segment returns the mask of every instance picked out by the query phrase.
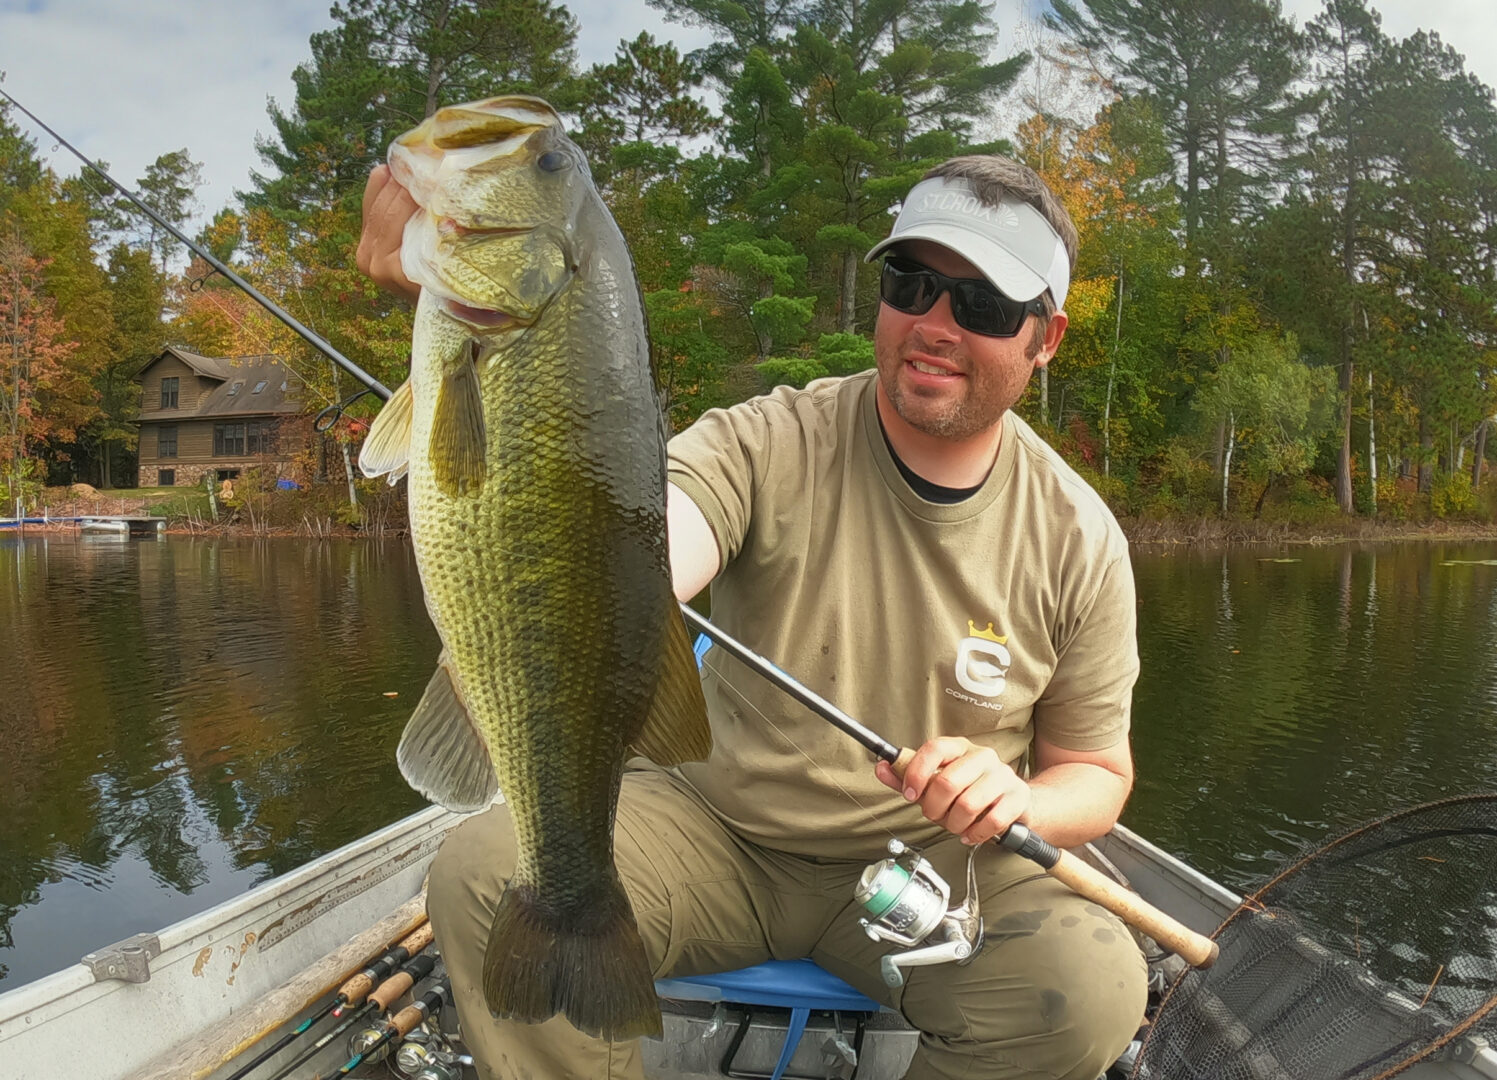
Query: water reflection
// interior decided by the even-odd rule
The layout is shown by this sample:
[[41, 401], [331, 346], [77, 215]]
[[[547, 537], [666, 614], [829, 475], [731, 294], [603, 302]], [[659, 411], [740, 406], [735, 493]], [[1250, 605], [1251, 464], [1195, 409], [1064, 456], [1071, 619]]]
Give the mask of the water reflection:
[[1139, 785], [1124, 821], [1236, 888], [1251, 887], [1287, 856], [1352, 824], [1450, 793], [1492, 789], [1497, 778], [1497, 696], [1497, 567], [1450, 561], [1491, 559], [1492, 544], [1411, 544], [1294, 550], [1298, 562], [1267, 561], [1261, 552], [1136, 554], [1142, 671], [1134, 706]]
[[434, 663], [437, 650], [407, 545], [263, 541], [238, 543], [181, 538], [129, 543], [10, 537], [0, 542], [0, 651], [8, 687], [0, 698], [0, 737], [6, 778], [0, 796], [0, 968], [11, 983], [36, 977], [130, 933], [160, 927], [315, 857], [421, 806], [393, 766], [394, 742]]

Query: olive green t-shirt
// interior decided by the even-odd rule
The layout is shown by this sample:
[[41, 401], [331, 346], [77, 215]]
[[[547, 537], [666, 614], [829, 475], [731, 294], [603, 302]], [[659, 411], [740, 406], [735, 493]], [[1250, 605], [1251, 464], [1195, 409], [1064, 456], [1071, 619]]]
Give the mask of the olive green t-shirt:
[[[1134, 587], [1125, 538], [1100, 497], [1015, 414], [1006, 414], [997, 462], [983, 485], [963, 502], [939, 505], [920, 498], [902, 477], [878, 426], [874, 371], [785, 388], [726, 410], [712, 410], [669, 443], [669, 479], [699, 505], [716, 538], [724, 566], [711, 588], [713, 622], [888, 740], [911, 749], [938, 735], [965, 735], [1020, 769], [1035, 734], [1062, 748], [1097, 751], [1125, 738], [1137, 670]], [[684, 764], [679, 771], [733, 828], [754, 842], [807, 856], [877, 859], [891, 834], [916, 845], [930, 843], [945, 833], [875, 778], [871, 753], [716, 648], [706, 655], [703, 679], [715, 745], [707, 762]]]

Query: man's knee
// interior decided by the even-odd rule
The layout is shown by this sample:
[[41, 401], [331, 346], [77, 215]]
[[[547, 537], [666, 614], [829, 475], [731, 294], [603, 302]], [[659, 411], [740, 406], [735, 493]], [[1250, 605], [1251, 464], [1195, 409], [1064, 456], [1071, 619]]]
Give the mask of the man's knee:
[[1053, 892], [1029, 910], [1011, 912], [989, 924], [990, 941], [976, 960], [966, 968], [926, 968], [914, 973], [901, 1005], [908, 1019], [926, 1033], [910, 1077], [961, 1075], [975, 1063], [981, 1066], [975, 1074], [998, 1077], [1048, 1077], [1057, 1080], [1095, 1080], [1127, 1046], [1141, 1024], [1146, 998], [1146, 965], [1130, 934], [1113, 916], [1071, 894], [1058, 900]]
[[500, 804], [460, 825], [447, 835], [431, 865], [427, 889], [427, 911], [439, 936], [456, 933], [470, 923], [480, 926], [486, 934], [495, 907], [516, 862], [516, 846], [508, 807]]

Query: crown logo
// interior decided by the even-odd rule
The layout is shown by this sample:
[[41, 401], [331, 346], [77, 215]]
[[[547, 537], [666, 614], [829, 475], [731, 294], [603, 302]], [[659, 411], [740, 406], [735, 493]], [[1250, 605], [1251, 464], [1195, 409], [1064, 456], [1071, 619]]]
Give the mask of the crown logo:
[[1001, 645], [1006, 645], [1007, 635], [999, 636], [995, 633], [993, 623], [989, 622], [984, 630], [977, 630], [972, 620], [968, 620], [969, 636], [988, 640]]

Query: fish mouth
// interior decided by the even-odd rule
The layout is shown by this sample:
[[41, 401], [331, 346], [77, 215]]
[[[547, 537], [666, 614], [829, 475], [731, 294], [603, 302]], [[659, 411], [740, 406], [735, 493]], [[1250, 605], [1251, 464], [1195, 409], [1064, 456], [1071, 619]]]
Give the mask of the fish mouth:
[[521, 321], [514, 316], [501, 311], [485, 309], [466, 304], [450, 298], [441, 298], [441, 305], [446, 314], [459, 321], [480, 329], [489, 330], [507, 329], [521, 325]]
[[513, 226], [497, 226], [489, 227], [470, 225], [465, 225], [450, 217], [442, 217], [437, 220], [437, 228], [439, 235], [446, 237], [451, 236], [462, 238], [477, 236], [482, 237], [490, 237], [522, 234], [531, 231], [531, 227]]

